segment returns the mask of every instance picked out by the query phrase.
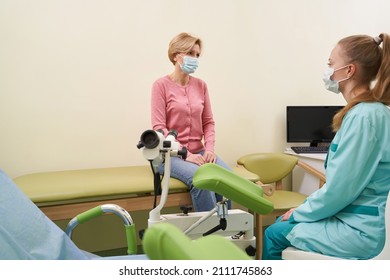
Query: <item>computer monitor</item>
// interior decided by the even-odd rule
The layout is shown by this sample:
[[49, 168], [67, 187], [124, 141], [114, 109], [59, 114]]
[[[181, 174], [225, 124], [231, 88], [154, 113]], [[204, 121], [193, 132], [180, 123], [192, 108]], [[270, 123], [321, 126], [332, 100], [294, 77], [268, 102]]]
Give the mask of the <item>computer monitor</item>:
[[329, 143], [331, 142], [335, 134], [332, 130], [331, 126], [333, 118], [336, 112], [343, 108], [343, 106], [286, 106], [287, 142], [290, 143], [310, 143], [310, 146], [316, 146], [321, 142]]

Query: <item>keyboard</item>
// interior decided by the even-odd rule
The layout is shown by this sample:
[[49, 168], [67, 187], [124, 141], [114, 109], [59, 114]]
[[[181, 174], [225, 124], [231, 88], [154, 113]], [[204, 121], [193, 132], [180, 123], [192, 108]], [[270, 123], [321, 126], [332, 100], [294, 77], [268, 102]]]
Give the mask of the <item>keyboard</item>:
[[328, 146], [294, 146], [290, 148], [294, 151], [294, 152], [298, 154], [303, 153], [327, 153], [329, 148]]

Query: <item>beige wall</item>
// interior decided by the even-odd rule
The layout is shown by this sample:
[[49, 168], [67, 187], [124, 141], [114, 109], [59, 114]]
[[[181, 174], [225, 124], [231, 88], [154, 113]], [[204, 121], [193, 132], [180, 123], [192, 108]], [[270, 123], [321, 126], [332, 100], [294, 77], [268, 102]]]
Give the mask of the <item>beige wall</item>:
[[142, 132], [150, 127], [150, 87], [155, 79], [170, 72], [172, 67], [167, 58], [167, 45], [171, 38], [180, 32], [186, 31], [202, 37], [205, 45], [200, 67], [195, 76], [202, 78], [208, 83], [217, 125], [217, 152], [230, 164], [234, 164], [237, 157], [245, 153], [260, 151], [282, 151], [285, 146], [285, 105], [321, 105], [344, 104], [342, 97], [326, 92], [321, 79], [331, 49], [340, 37], [358, 33], [375, 36], [382, 32], [390, 32], [390, 2], [386, 0], [371, 0], [367, 1], [345, 0], [312, 1], [308, 0], [283, 1], [247, 0], [215, 1], [155, 0], [147, 1], [59, 0], [1, 0], [0, 5], [0, 167], [11, 176], [40, 171], [147, 164], [136, 145]]

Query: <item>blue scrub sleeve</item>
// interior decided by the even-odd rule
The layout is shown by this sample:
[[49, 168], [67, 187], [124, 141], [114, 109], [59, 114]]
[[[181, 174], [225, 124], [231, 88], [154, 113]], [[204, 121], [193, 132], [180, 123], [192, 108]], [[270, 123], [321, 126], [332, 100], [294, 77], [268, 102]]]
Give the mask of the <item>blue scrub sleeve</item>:
[[375, 129], [367, 118], [361, 115], [356, 113], [345, 116], [342, 126], [336, 135], [333, 141], [329, 152], [326, 173], [327, 182], [323, 187], [308, 197], [304, 204], [298, 207], [290, 218], [290, 222], [314, 222], [334, 215], [356, 200], [357, 198], [369, 183], [375, 171], [380, 159], [380, 154], [377, 150], [377, 141]]

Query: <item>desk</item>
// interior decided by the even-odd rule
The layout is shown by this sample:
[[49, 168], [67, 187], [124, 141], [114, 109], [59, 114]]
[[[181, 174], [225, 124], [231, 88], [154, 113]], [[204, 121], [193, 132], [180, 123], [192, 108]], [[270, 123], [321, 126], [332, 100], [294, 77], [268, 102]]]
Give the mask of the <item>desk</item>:
[[[319, 185], [319, 179], [313, 175], [306, 172], [300, 167], [296, 167], [293, 172], [292, 177], [292, 189], [293, 191], [309, 195], [318, 189]], [[319, 153], [313, 154], [298, 154], [291, 150], [291, 148], [286, 148], [285, 153], [296, 156], [301, 161], [308, 164], [319, 171], [325, 173], [324, 162], [326, 158], [326, 154]]]

